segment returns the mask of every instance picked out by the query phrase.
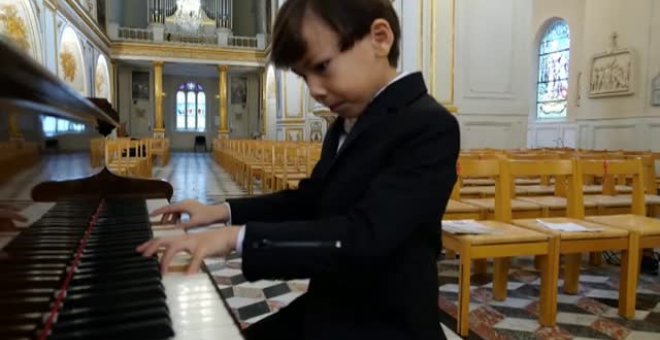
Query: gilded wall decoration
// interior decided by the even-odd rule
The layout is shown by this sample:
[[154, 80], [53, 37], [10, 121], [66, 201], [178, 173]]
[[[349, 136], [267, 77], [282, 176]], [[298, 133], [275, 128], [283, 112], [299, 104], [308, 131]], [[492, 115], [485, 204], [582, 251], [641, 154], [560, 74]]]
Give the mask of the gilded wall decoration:
[[19, 14], [15, 5], [3, 5], [0, 9], [0, 22], [4, 28], [3, 34], [13, 41], [20, 49], [27, 53], [30, 51], [30, 44], [27, 35], [27, 28], [23, 19]]
[[312, 121], [310, 125], [310, 135], [308, 140], [312, 142], [321, 142], [323, 141], [323, 137], [322, 122], [320, 121]]
[[89, 77], [93, 76], [90, 71], [90, 67], [86, 67], [86, 65], [81, 42], [76, 32], [69, 26], [65, 26], [63, 30], [57, 54], [58, 58], [58, 73], [59, 77], [70, 85], [74, 89], [84, 96], [89, 96], [94, 90], [89, 87], [94, 86], [95, 79], [91, 78], [91, 83], [87, 78], [89, 72]]
[[72, 83], [75, 79], [77, 68], [76, 61], [74, 56], [72, 52], [67, 49], [63, 49], [60, 53], [60, 63], [63, 73], [64, 79]]
[[94, 83], [95, 89], [94, 93], [95, 97], [104, 98], [111, 102], [110, 81], [108, 65], [106, 59], [103, 55], [99, 55], [96, 65], [95, 72]]
[[106, 80], [105, 76], [103, 72], [99, 72], [98, 68], [95, 77], [95, 91], [97, 95], [98, 95], [105, 92], [105, 86]]
[[285, 141], [290, 141], [294, 142], [303, 141], [304, 139], [304, 128], [300, 127], [288, 127], [286, 128], [285, 129]]

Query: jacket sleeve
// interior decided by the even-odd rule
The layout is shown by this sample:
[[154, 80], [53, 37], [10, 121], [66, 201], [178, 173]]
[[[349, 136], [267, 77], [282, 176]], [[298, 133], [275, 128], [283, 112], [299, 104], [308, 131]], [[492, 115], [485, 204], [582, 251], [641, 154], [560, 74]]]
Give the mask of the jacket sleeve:
[[319, 181], [313, 177], [301, 180], [298, 189], [281, 191], [276, 193], [254, 197], [226, 200], [231, 209], [231, 222], [235, 225], [241, 225], [251, 221], [257, 221], [270, 223], [291, 220], [303, 220], [311, 218], [314, 207], [315, 197], [318, 197], [318, 193]]
[[319, 220], [272, 223], [251, 222], [247, 224], [243, 250], [243, 271], [246, 278], [252, 280], [273, 278], [284, 279], [329, 275], [349, 269], [358, 270], [370, 268], [386, 258], [418, 232], [417, 228], [437, 228], [456, 179], [456, 161], [459, 150], [459, 134], [457, 122], [453, 116], [441, 114], [435, 114], [444, 118], [418, 123], [406, 136], [406, 140], [394, 150], [386, 166], [371, 182], [364, 197], [345, 215]]

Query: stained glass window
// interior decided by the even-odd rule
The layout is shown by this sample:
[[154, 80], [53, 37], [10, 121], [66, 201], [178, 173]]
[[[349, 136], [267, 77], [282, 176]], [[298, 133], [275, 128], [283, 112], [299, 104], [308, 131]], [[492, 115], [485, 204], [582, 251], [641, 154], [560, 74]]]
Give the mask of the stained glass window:
[[197, 131], [201, 132], [205, 131], [206, 121], [206, 97], [202, 86], [193, 82], [189, 82], [180, 85], [177, 92], [176, 99], [176, 129], [180, 131]]
[[539, 67], [537, 85], [537, 119], [548, 119], [565, 118], [567, 114], [567, 103], [569, 71], [570, 51], [570, 30], [566, 22], [562, 20], [558, 20], [549, 25], [541, 40], [539, 50]]

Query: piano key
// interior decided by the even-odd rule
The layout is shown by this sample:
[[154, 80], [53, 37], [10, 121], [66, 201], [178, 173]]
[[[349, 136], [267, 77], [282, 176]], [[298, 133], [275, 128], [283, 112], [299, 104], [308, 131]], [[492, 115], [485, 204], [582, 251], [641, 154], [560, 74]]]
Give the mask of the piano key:
[[226, 308], [219, 296], [213, 283], [208, 275], [204, 273], [189, 275], [178, 273], [172, 273], [162, 277], [167, 296], [167, 302], [169, 307], [176, 339], [211, 339], [223, 339], [230, 340], [243, 338], [232, 316]]
[[[150, 213], [157, 209], [161, 208], [162, 207], [167, 206], [171, 203], [165, 199], [147, 199], [146, 202], [148, 213]], [[160, 215], [150, 217], [150, 222], [153, 224], [160, 224], [162, 218], [162, 214]]]
[[26, 228], [41, 218], [44, 214], [55, 206], [55, 204], [50, 202], [45, 203], [35, 203], [30, 205], [26, 208], [19, 212], [28, 219], [24, 222], [17, 221], [14, 223], [16, 227]]
[[170, 320], [165, 318], [156, 318], [158, 319], [140, 320], [134, 320], [130, 322], [126, 322], [102, 327], [90, 328], [77, 331], [56, 333], [51, 334], [47, 339], [51, 340], [80, 339], [124, 339], [128, 340], [155, 339], [166, 339], [173, 336]]

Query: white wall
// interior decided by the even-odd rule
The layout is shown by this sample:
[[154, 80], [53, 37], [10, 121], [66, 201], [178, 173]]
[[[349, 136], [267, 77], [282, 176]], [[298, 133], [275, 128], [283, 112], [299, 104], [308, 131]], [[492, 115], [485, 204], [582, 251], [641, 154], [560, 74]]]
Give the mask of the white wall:
[[[578, 147], [588, 149], [607, 149], [660, 150], [660, 116], [660, 107], [651, 107], [651, 80], [660, 73], [660, 3], [654, 0], [638, 0], [634, 1], [616, 0], [536, 0], [534, 7], [534, 29], [538, 33], [545, 21], [554, 17], [559, 17], [568, 21], [571, 29], [571, 78], [569, 84], [569, 104], [568, 119], [562, 122], [542, 123], [530, 123], [528, 146], [554, 146], [551, 140], [563, 137], [568, 144], [573, 143]], [[636, 61], [634, 86], [635, 94], [628, 96], [597, 98], [588, 98], [589, 71], [593, 55], [611, 50], [611, 34], [616, 31], [618, 35], [618, 47], [630, 49], [636, 54]], [[579, 88], [577, 84], [577, 77], [582, 74]]]
[[456, 103], [462, 130], [462, 149], [489, 147], [517, 148], [525, 146], [527, 118], [529, 110], [531, 89], [528, 85], [530, 72], [528, 52], [531, 46], [530, 28], [531, 24], [531, 2], [524, 0], [502, 0], [498, 1], [480, 0], [469, 0], [456, 2], [456, 61], [455, 72], [456, 80]]

